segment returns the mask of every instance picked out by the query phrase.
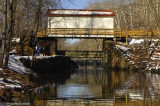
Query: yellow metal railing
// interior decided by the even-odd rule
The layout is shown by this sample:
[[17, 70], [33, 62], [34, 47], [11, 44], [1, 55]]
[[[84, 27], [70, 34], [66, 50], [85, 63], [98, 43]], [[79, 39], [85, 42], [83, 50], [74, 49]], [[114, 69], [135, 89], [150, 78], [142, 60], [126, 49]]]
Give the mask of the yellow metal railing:
[[123, 29], [125, 30], [121, 29], [115, 29], [114, 31], [114, 35], [116, 35], [118, 37], [124, 37], [128, 36], [132, 37], [137, 36], [155, 36], [159, 35], [158, 31], [156, 30], [149, 30], [151, 31], [145, 30], [127, 30]]
[[65, 38], [67, 35], [72, 35], [73, 38], [73, 35], [81, 35], [80, 37], [83, 35], [97, 35], [98, 38], [98, 35], [112, 35], [114, 34], [114, 30], [112, 29], [92, 29], [78, 28], [49, 28], [46, 30], [38, 30], [37, 35], [37, 37], [47, 37], [49, 35], [56, 35], [54, 36], [58, 37], [58, 35], [64, 35]]
[[38, 30], [37, 35], [37, 37], [48, 37], [48, 35], [55, 35], [55, 37], [58, 37], [58, 35], [63, 35], [64, 39], [67, 35], [72, 35], [73, 38], [73, 35], [80, 35], [80, 37], [83, 35], [88, 35], [92, 36], [93, 35], [97, 35], [97, 38], [101, 35], [113, 36], [114, 34], [114, 37], [128, 37], [143, 36], [154, 36], [159, 35], [158, 31], [156, 30], [146, 31], [148, 30], [134, 30], [118, 29], [94, 29], [78, 28], [49, 28], [45, 30]]

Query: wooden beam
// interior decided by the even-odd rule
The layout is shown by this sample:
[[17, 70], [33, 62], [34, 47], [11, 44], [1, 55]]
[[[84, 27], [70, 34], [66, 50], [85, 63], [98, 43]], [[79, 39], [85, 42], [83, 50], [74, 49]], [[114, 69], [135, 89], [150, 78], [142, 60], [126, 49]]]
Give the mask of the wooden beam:
[[148, 32], [147, 31], [148, 30], [133, 30], [117, 29], [101, 29], [93, 28], [95, 29], [81, 28], [49, 28], [46, 30], [38, 30], [37, 35], [37, 37], [47, 37], [44, 35], [55, 35], [55, 37], [58, 37], [58, 35], [64, 35], [64, 38], [67, 38], [67, 35], [72, 35], [72, 38], [74, 38], [73, 34], [74, 35], [80, 35], [80, 38], [82, 38], [82, 35], [96, 35], [98, 39], [101, 35], [104, 35], [104, 38], [111, 36], [120, 37], [120, 38], [122, 37], [126, 37], [126, 32], [127, 34], [127, 36], [133, 37], [137, 37], [142, 36], [140, 37], [146, 36], [150, 37], [154, 36], [158, 36], [158, 31], [156, 30], [148, 31], [149, 32], [148, 33], [144, 33], [144, 32]]

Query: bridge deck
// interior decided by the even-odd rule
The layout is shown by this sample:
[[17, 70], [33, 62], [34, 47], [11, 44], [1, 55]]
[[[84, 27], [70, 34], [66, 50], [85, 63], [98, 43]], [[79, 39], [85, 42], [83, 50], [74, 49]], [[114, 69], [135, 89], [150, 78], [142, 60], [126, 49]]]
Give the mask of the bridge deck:
[[48, 37], [65, 38], [106, 38], [123, 37], [132, 37], [147, 36], [152, 37], [150, 36], [155, 36], [159, 35], [157, 30], [153, 30], [149, 31], [145, 30], [130, 30], [114, 29], [94, 29], [78, 28], [49, 28], [45, 30], [38, 30], [37, 35], [37, 37]]

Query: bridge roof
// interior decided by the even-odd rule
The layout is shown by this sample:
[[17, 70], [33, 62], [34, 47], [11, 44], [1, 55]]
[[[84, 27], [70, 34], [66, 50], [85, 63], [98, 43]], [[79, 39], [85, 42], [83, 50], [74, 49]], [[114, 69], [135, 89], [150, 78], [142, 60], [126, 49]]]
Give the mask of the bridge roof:
[[91, 17], [98, 17], [96, 16], [101, 17], [113, 17], [115, 16], [115, 12], [112, 10], [98, 10], [84, 9], [48, 9], [47, 14], [47, 16], [53, 17], [51, 16], [58, 17], [75, 17], [73, 16], [78, 17], [88, 17], [86, 16]]

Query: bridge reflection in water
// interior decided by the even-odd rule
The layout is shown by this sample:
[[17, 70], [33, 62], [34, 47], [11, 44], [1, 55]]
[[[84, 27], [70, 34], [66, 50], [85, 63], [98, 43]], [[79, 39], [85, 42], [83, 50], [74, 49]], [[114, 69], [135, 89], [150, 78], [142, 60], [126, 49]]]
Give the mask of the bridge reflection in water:
[[[62, 82], [64, 83], [58, 82], [58, 83], [54, 80], [50, 82], [44, 83], [38, 87], [40, 89], [40, 93], [36, 94], [34, 103], [38, 106], [39, 105], [50, 106], [48, 105], [55, 106], [87, 106], [118, 106], [129, 105], [127, 106], [137, 105], [141, 106], [142, 105], [153, 105], [157, 106], [160, 103], [158, 95], [160, 94], [156, 85], [155, 78], [157, 79], [156, 80], [160, 81], [160, 75], [153, 75], [141, 73], [134, 73], [132, 69], [128, 68], [127, 70], [121, 69], [117, 71], [112, 69], [104, 68], [102, 66], [102, 61], [75, 60], [79, 65], [79, 69], [77, 69], [75, 73], [70, 76], [71, 77], [66, 80]], [[43, 79], [42, 83], [45, 80]]]

